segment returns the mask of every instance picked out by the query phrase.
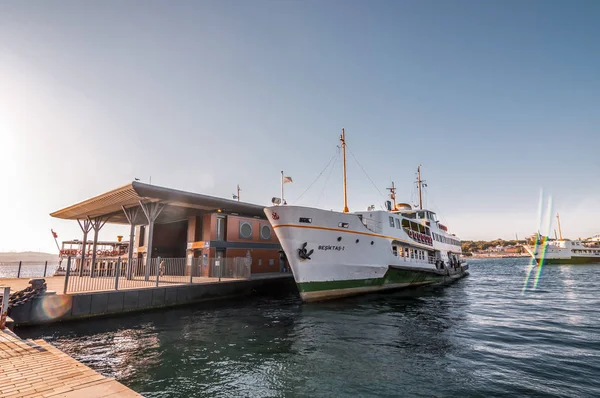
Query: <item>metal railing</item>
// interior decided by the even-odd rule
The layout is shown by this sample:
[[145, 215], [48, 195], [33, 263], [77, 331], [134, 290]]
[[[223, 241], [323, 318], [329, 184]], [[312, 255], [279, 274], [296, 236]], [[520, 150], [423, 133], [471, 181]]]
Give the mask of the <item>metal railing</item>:
[[43, 277], [52, 276], [59, 267], [58, 261], [54, 262], [42, 261], [19, 261], [15, 262], [0, 262], [0, 278], [22, 278]]
[[68, 258], [67, 264], [64, 268], [65, 277], [64, 286], [64, 293], [69, 293], [89, 291], [102, 291], [164, 286], [171, 284], [180, 284], [203, 283], [218, 281], [222, 279], [246, 279], [251, 277], [251, 261], [241, 257], [235, 258], [212, 259], [208, 264], [202, 264], [201, 258], [162, 258], [158, 257], [146, 261], [142, 259], [133, 259], [130, 264], [125, 258], [97, 258], [92, 266], [91, 259], [86, 259], [82, 268], [80, 259]]
[[233, 258], [227, 258], [213, 259], [210, 261], [209, 276], [220, 279], [223, 278], [246, 279], [251, 277], [251, 261], [244, 257], [235, 257]]

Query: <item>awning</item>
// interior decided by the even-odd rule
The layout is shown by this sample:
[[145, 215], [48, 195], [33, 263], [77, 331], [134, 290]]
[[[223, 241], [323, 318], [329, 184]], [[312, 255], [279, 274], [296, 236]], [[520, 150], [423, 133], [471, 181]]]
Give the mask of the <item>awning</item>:
[[[236, 213], [243, 216], [265, 218], [264, 206], [167, 188], [135, 181], [126, 185], [54, 212], [50, 214], [52, 217], [71, 220], [101, 217], [109, 217], [109, 223], [116, 223], [129, 224], [121, 207], [130, 208], [139, 207], [139, 203], [159, 202], [167, 205], [157, 219], [155, 223], [164, 223], [183, 220], [191, 216], [220, 211], [224, 213]], [[146, 220], [141, 210], [138, 215], [137, 222], [143, 224]]]

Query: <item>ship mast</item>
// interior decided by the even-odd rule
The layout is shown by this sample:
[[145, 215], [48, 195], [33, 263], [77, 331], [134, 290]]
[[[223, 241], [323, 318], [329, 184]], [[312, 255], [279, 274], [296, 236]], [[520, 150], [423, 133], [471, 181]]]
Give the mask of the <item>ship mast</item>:
[[557, 216], [558, 226], [560, 239], [562, 242], [563, 238], [561, 228], [559, 215], [558, 212], [556, 218]]
[[343, 211], [344, 213], [348, 213], [349, 211], [347, 203], [347, 193], [346, 172], [346, 149], [345, 132], [343, 128], [341, 133], [340, 140], [342, 144], [343, 160], [343, 180], [344, 202], [344, 207]]
[[390, 192], [390, 197], [393, 201], [393, 210], [395, 211], [397, 207], [396, 200], [396, 191], [393, 180], [392, 182], [392, 186], [391, 188], [387, 188]]
[[422, 199], [422, 183], [420, 169], [421, 165], [419, 165], [418, 168], [418, 185], [419, 203], [419, 207], [422, 211], [423, 208]]

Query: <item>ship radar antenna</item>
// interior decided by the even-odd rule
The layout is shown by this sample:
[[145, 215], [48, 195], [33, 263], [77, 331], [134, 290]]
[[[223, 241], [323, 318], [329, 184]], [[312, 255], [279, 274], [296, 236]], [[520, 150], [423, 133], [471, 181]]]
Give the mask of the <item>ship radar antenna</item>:
[[419, 209], [423, 210], [422, 190], [422, 188], [427, 187], [427, 185], [424, 180], [421, 179], [421, 173], [420, 168], [421, 170], [422, 165], [418, 165], [417, 178], [417, 184], [419, 200]]
[[390, 197], [393, 201], [393, 210], [395, 210], [397, 209], [396, 196], [396, 189], [394, 185], [394, 183], [392, 180], [392, 184], [391, 188], [388, 188], [386, 189], [390, 191]]

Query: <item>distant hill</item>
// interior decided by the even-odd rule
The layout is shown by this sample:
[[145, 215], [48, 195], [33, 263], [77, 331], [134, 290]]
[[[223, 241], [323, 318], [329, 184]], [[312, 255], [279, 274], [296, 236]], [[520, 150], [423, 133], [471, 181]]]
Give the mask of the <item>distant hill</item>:
[[45, 262], [43, 261], [56, 262], [58, 259], [58, 255], [49, 253], [37, 252], [32, 252], [29, 251], [25, 252], [0, 252], [0, 262], [19, 262], [17, 261], [30, 262], [34, 261], [37, 262]]

